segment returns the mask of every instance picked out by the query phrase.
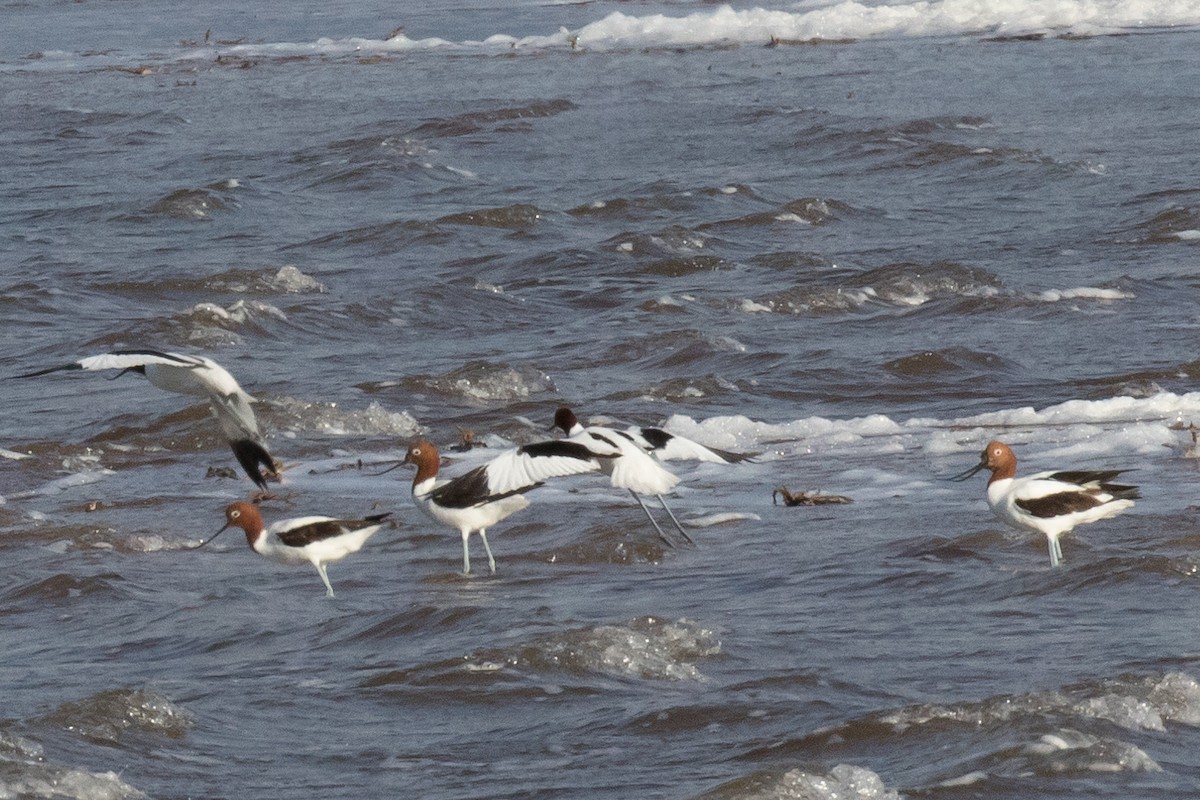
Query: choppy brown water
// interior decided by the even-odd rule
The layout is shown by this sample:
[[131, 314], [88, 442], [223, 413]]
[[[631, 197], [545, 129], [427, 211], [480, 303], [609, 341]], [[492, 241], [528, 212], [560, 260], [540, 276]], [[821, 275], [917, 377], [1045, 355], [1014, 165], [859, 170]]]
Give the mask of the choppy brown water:
[[[1200, 774], [1200, 650], [1195, 637], [1197, 468], [1188, 427], [1199, 415], [1195, 272], [1199, 221], [1196, 19], [1158, 20], [1191, 27], [1104, 37], [1082, 5], [1045, 24], [1031, 3], [1027, 21], [908, 32], [866, 13], [842, 43], [765, 47], [756, 22], [774, 9], [797, 42], [816, 10], [600, 3], [515, 9], [437, 5], [408, 13], [358, 4], [279, 14], [273, 7], [15, 6], [0, 41], [4, 366], [10, 376], [124, 346], [206, 353], [228, 367], [255, 396], [271, 450], [289, 466], [266, 517], [395, 511], [395, 524], [329, 572], [339, 597], [329, 602], [314, 571], [267, 563], [231, 537], [195, 554], [185, 549], [221, 527], [223, 505], [249, 493], [204, 405], [158, 391], [136, 375], [59, 374], [3, 383], [9, 413], [0, 419], [4, 721], [0, 722], [0, 794], [18, 797], [413, 797], [1194, 798]], [[507, 445], [541, 438], [562, 403], [597, 421], [656, 423], [718, 447], [759, 454], [752, 465], [676, 465], [683, 481], [671, 500], [698, 545], [666, 548], [627, 495], [589, 478], [552, 483], [491, 534], [500, 573], [461, 577], [459, 539], [416, 514], [403, 473], [374, 474], [418, 434], [449, 447], [468, 430], [489, 447], [454, 455], [444, 470], [454, 476]], [[1144, 497], [1131, 512], [1065, 538], [1065, 568], [1046, 567], [1045, 543], [992, 520], [979, 483], [947, 484], [991, 437], [1012, 441], [1025, 468], [1130, 467]], [[854, 504], [790, 508], [770, 502], [776, 487], [850, 495]], [[690, 19], [698, 42], [669, 19]]]

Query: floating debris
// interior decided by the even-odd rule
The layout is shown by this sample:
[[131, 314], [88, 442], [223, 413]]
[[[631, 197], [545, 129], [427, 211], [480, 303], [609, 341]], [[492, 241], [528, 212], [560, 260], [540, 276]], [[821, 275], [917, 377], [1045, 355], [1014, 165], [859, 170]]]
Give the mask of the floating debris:
[[487, 443], [477, 439], [474, 430], [459, 427], [460, 437], [460, 441], [449, 448], [452, 452], [466, 452], [472, 449], [487, 447]]
[[847, 38], [843, 37], [835, 38], [814, 37], [806, 39], [791, 39], [779, 37], [772, 35], [765, 47], [768, 48], [774, 48], [782, 46], [808, 46], [825, 45], [854, 44], [857, 40], [853, 38]]
[[1200, 458], [1200, 428], [1190, 421], [1185, 427], [1180, 419], [1168, 426], [1169, 430], [1189, 432], [1191, 440], [1190, 443], [1184, 447], [1183, 453], [1183, 457], [1193, 459]]
[[794, 494], [785, 487], [781, 486], [772, 492], [773, 504], [778, 504], [778, 497], [782, 496], [784, 506], [811, 506], [831, 504], [848, 504], [854, 501], [847, 496], [821, 494], [817, 492], [810, 493], [805, 491], [800, 491]]

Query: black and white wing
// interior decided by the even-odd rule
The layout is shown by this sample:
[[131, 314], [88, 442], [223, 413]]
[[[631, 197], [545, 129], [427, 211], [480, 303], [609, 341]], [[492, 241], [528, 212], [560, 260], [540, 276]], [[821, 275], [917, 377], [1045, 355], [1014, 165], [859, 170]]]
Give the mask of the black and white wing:
[[195, 369], [203, 366], [203, 360], [196, 357], [150, 350], [117, 350], [110, 353], [101, 354], [84, 358], [77, 361], [16, 376], [20, 378], [36, 377], [60, 371], [80, 370], [91, 371], [100, 371], [112, 369], [142, 371], [149, 363], [188, 369]]
[[624, 431], [638, 446], [661, 461], [678, 460], [689, 460], [716, 463], [737, 463], [754, 461], [750, 456], [703, 445], [684, 437], [673, 434], [659, 428], [634, 426]]

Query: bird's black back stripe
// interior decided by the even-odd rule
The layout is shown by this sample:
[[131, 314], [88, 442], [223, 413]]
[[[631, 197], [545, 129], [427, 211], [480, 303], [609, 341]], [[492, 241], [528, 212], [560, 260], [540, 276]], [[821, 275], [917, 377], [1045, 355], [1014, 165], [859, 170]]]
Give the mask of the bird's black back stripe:
[[143, 350], [124, 349], [111, 351], [111, 355], [126, 356], [141, 356], [159, 358], [174, 362], [180, 366], [192, 368], [198, 367], [203, 365], [196, 361], [174, 354], [151, 350]]
[[1099, 485], [1111, 480], [1121, 474], [1122, 470], [1112, 470], [1108, 471], [1065, 471], [1053, 473], [1048, 479], [1079, 485], [1095, 484]]
[[654, 450], [665, 448], [670, 440], [675, 437], [661, 429], [655, 428], [641, 428], [641, 434]]
[[563, 457], [572, 458], [583, 461], [587, 461], [607, 456], [599, 456], [591, 451], [583, 444], [576, 442], [564, 440], [548, 440], [518, 447], [518, 452], [534, 457]]
[[1108, 483], [1113, 479], [1128, 470], [1110, 470], [1108, 471], [1065, 471], [1052, 474], [1049, 478], [1082, 486], [1095, 487], [1100, 491], [1110, 494], [1116, 499], [1140, 499], [1140, 492], [1138, 487], [1134, 486]]
[[[643, 437], [651, 446], [653, 450], [665, 449], [675, 436], [661, 429], [655, 428], [640, 428]], [[704, 445], [698, 445], [719, 457], [728, 463], [753, 462], [753, 457]]]
[[1051, 518], [1089, 510], [1106, 502], [1089, 492], [1063, 492], [1032, 499], [1018, 499], [1014, 504], [1036, 517], [1043, 518]]
[[728, 463], [755, 463], [754, 457], [747, 455], [705, 446], [709, 450], [723, 459]]
[[349, 532], [377, 525], [383, 520], [390, 516], [390, 512], [355, 520], [325, 520], [298, 527], [279, 534], [279, 538], [282, 543], [291, 547], [303, 547], [309, 544], [328, 539]]
[[501, 493], [490, 493], [485, 464], [434, 489], [430, 494], [431, 499], [439, 505], [448, 508], [469, 508], [526, 492], [543, 484], [537, 483]]
[[1116, 499], [1126, 499], [1135, 500], [1141, 498], [1139, 487], [1135, 486], [1128, 486], [1113, 484], [1103, 483], [1100, 487], [1102, 491], [1109, 493]]
[[590, 431], [588, 432], [591, 437], [604, 443], [616, 450], [621, 450], [617, 442], [601, 434], [594, 431]]

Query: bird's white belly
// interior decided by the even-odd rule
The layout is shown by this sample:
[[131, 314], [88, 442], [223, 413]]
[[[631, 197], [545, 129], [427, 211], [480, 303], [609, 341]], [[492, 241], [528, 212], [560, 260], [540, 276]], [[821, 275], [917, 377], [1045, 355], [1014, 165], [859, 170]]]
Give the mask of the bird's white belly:
[[212, 393], [212, 389], [204, 381], [197, 379], [197, 373], [195, 369], [157, 364], [146, 364], [145, 369], [145, 375], [149, 382], [160, 389], [176, 393], [203, 397], [207, 397]]
[[261, 555], [282, 564], [294, 565], [311, 564], [312, 560], [303, 548], [291, 547], [280, 543], [259, 541], [253, 548]]
[[513, 495], [484, 505], [465, 508], [447, 508], [432, 502], [428, 497], [414, 496], [415, 503], [426, 515], [443, 524], [460, 529], [475, 530], [489, 527], [510, 515], [528, 506], [530, 502], [522, 495]]

